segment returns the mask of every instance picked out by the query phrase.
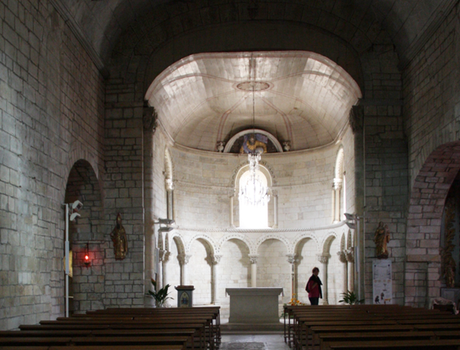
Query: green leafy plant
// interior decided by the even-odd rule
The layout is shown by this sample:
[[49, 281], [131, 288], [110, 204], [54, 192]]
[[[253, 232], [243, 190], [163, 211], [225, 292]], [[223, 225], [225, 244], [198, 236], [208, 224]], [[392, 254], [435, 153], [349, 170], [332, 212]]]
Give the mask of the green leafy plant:
[[348, 304], [348, 305], [359, 304], [364, 302], [364, 299], [358, 300], [358, 298], [356, 294], [352, 291], [348, 291], [344, 293], [342, 293], [343, 297], [343, 299], [338, 301], [341, 303]]
[[153, 287], [153, 291], [149, 289], [149, 294], [154, 298], [156, 307], [163, 307], [165, 301], [169, 299], [173, 299], [174, 298], [168, 296], [168, 290], [170, 286], [169, 284], [166, 285], [162, 288], [157, 291], [156, 282], [153, 278], [151, 281]]

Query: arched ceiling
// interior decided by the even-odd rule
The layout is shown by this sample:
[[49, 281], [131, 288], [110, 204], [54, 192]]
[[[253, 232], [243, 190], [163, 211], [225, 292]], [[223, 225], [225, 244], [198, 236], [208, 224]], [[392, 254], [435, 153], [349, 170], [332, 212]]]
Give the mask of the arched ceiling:
[[[323, 56], [301, 51], [244, 52], [229, 54], [197, 54], [183, 58], [156, 77], [145, 97], [157, 110], [161, 123], [176, 143], [205, 150], [215, 150], [216, 142], [227, 140], [242, 129], [256, 127], [270, 132], [281, 141], [290, 141], [292, 150], [318, 147], [333, 142], [346, 124], [350, 108], [361, 95], [358, 86], [342, 68]], [[402, 69], [414, 56], [460, 0], [221, 0], [49, 0], [63, 17], [102, 72], [109, 66], [112, 58], [145, 49], [136, 43], [148, 41], [156, 49], [167, 46], [168, 41], [201, 27], [203, 35], [217, 26], [227, 23], [235, 24], [273, 22], [287, 27], [287, 23], [302, 23], [305, 27], [318, 29], [318, 33], [328, 33], [347, 45], [358, 56], [367, 50], [371, 50], [374, 42], [394, 45]], [[336, 57], [328, 56], [337, 62]]]
[[158, 113], [160, 121], [173, 140], [177, 143], [192, 148], [214, 151], [218, 141], [228, 141], [233, 135], [242, 130], [253, 127], [267, 131], [272, 134], [280, 141], [289, 141], [292, 150], [309, 149], [333, 143], [347, 124], [350, 108], [357, 102], [361, 95], [358, 85], [343, 69], [330, 60], [318, 54], [299, 51], [270, 52], [208, 53], [189, 56], [172, 65], [156, 78], [148, 90], [145, 97]]
[[[146, 25], [138, 19], [148, 13], [166, 20], [181, 12], [193, 12], [214, 5], [221, 5], [222, 1], [177, 0], [50, 0], [77, 33], [81, 40], [86, 41], [86, 45], [100, 61], [100, 65], [104, 66], [121, 33], [133, 27]], [[296, 5], [304, 5], [356, 23], [356, 18], [363, 18], [368, 15], [374, 18], [389, 35], [395, 46], [403, 65], [409, 61], [426, 39], [425, 35], [430, 34], [442, 22], [458, 0], [311, 0], [291, 1]], [[275, 14], [270, 14], [274, 20], [289, 20], [287, 6], [290, 1], [280, 0], [279, 12]], [[251, 0], [249, 6], [262, 8], [266, 4], [266, 0]], [[359, 25], [368, 27], [369, 23], [364, 21]], [[212, 22], [213, 13], [207, 15]], [[273, 5], [277, 1], [270, 1]], [[243, 1], [237, 4], [242, 6]], [[308, 13], [303, 15], [308, 18]]]

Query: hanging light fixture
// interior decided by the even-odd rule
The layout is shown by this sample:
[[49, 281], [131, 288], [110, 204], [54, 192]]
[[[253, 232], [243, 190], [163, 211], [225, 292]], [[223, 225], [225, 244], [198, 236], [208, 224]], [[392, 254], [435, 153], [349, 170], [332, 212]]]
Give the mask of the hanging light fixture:
[[[259, 164], [261, 160], [261, 155], [265, 150], [261, 147], [255, 147], [250, 149], [248, 153], [249, 173], [247, 181], [240, 187], [239, 200], [243, 200], [251, 206], [264, 206], [269, 202], [270, 198], [269, 189], [266, 183], [260, 175]], [[254, 78], [251, 83], [252, 87], [253, 107], [253, 130], [251, 138], [255, 145], [257, 139], [255, 131], [255, 89], [256, 83]]]

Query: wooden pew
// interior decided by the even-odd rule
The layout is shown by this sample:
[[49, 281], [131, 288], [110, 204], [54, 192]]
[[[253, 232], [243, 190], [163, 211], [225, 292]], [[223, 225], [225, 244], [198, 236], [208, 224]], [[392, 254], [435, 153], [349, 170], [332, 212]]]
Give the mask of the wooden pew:
[[64, 346], [4, 346], [0, 347], [1, 350], [182, 350], [185, 348], [183, 346], [173, 345], [115, 345], [103, 346], [105, 345], [91, 346], [84, 345], [82, 346], [70, 346], [72, 347]]
[[331, 342], [326, 345], [325, 350], [357, 350], [361, 349], [384, 350], [404, 350], [408, 349], [421, 350], [434, 350], [438, 349], [443, 350], [458, 350], [460, 344], [460, 340], [456, 339], [447, 339], [443, 340], [393, 340], [371, 341], [353, 341]]
[[[285, 328], [285, 341], [292, 343], [298, 349], [315, 345], [317, 341], [313, 328], [322, 325], [331, 329], [347, 325], [352, 325], [355, 327], [362, 327], [373, 324], [378, 324], [382, 327], [389, 327], [399, 325], [405, 325], [412, 327], [418, 324], [422, 325], [433, 324], [456, 324], [460, 323], [460, 318], [459, 318], [437, 311], [396, 306], [368, 305], [364, 306], [360, 305], [359, 307], [325, 307], [321, 306], [307, 307], [293, 307], [289, 310], [294, 321], [285, 322], [289, 326]], [[428, 334], [419, 332], [420, 339]], [[453, 338], [452, 333], [446, 336]], [[291, 337], [290, 332], [292, 331], [294, 335]], [[379, 337], [378, 333], [375, 337]], [[350, 338], [354, 337], [350, 334]]]
[[[8, 331], [0, 332], [0, 345], [2, 349], [7, 346], [15, 348], [22, 347], [40, 347], [40, 349], [48, 349], [72, 345], [71, 350], [76, 350], [76, 346], [88, 349], [88, 347], [109, 348], [116, 346], [123, 350], [123, 346], [157, 346], [158, 350], [163, 349], [158, 346], [171, 346], [175, 349], [184, 349], [187, 343], [197, 349], [217, 349], [220, 342], [220, 307], [205, 307], [201, 308], [176, 308], [154, 309], [145, 308], [127, 309], [115, 309], [103, 310], [66, 318], [59, 318], [54, 321], [41, 321], [39, 325], [20, 325], [20, 331]], [[199, 334], [199, 343], [195, 342], [193, 337]], [[161, 344], [164, 340], [165, 344]]]

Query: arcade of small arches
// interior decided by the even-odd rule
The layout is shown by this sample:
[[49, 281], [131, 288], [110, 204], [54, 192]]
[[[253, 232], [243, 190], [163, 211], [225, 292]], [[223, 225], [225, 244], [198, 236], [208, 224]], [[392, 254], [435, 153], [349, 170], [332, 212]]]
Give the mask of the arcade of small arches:
[[[169, 284], [194, 285], [197, 295], [196, 302], [200, 304], [220, 304], [228, 308], [228, 299], [222, 294], [226, 287], [269, 287], [270, 274], [280, 274], [278, 281], [283, 284], [285, 302], [293, 296], [307, 303], [307, 294], [304, 290], [306, 281], [313, 266], [319, 267], [324, 286], [323, 304], [336, 303], [341, 294], [354, 288], [354, 264], [353, 233], [344, 222], [326, 228], [320, 228], [309, 232], [300, 230], [290, 231], [278, 230], [269, 233], [258, 230], [242, 230], [238, 232], [209, 232], [205, 234], [186, 230], [178, 229], [166, 234], [164, 238], [158, 237], [160, 271], [163, 285]], [[227, 275], [229, 270], [239, 275], [237, 284], [219, 275]], [[276, 261], [278, 272], [271, 270], [271, 266], [264, 265], [271, 257]], [[196, 280], [197, 274], [190, 272], [199, 270], [200, 280]], [[239, 248], [239, 254], [235, 255], [235, 247]], [[201, 281], [208, 281], [209, 285], [203, 285]]]

